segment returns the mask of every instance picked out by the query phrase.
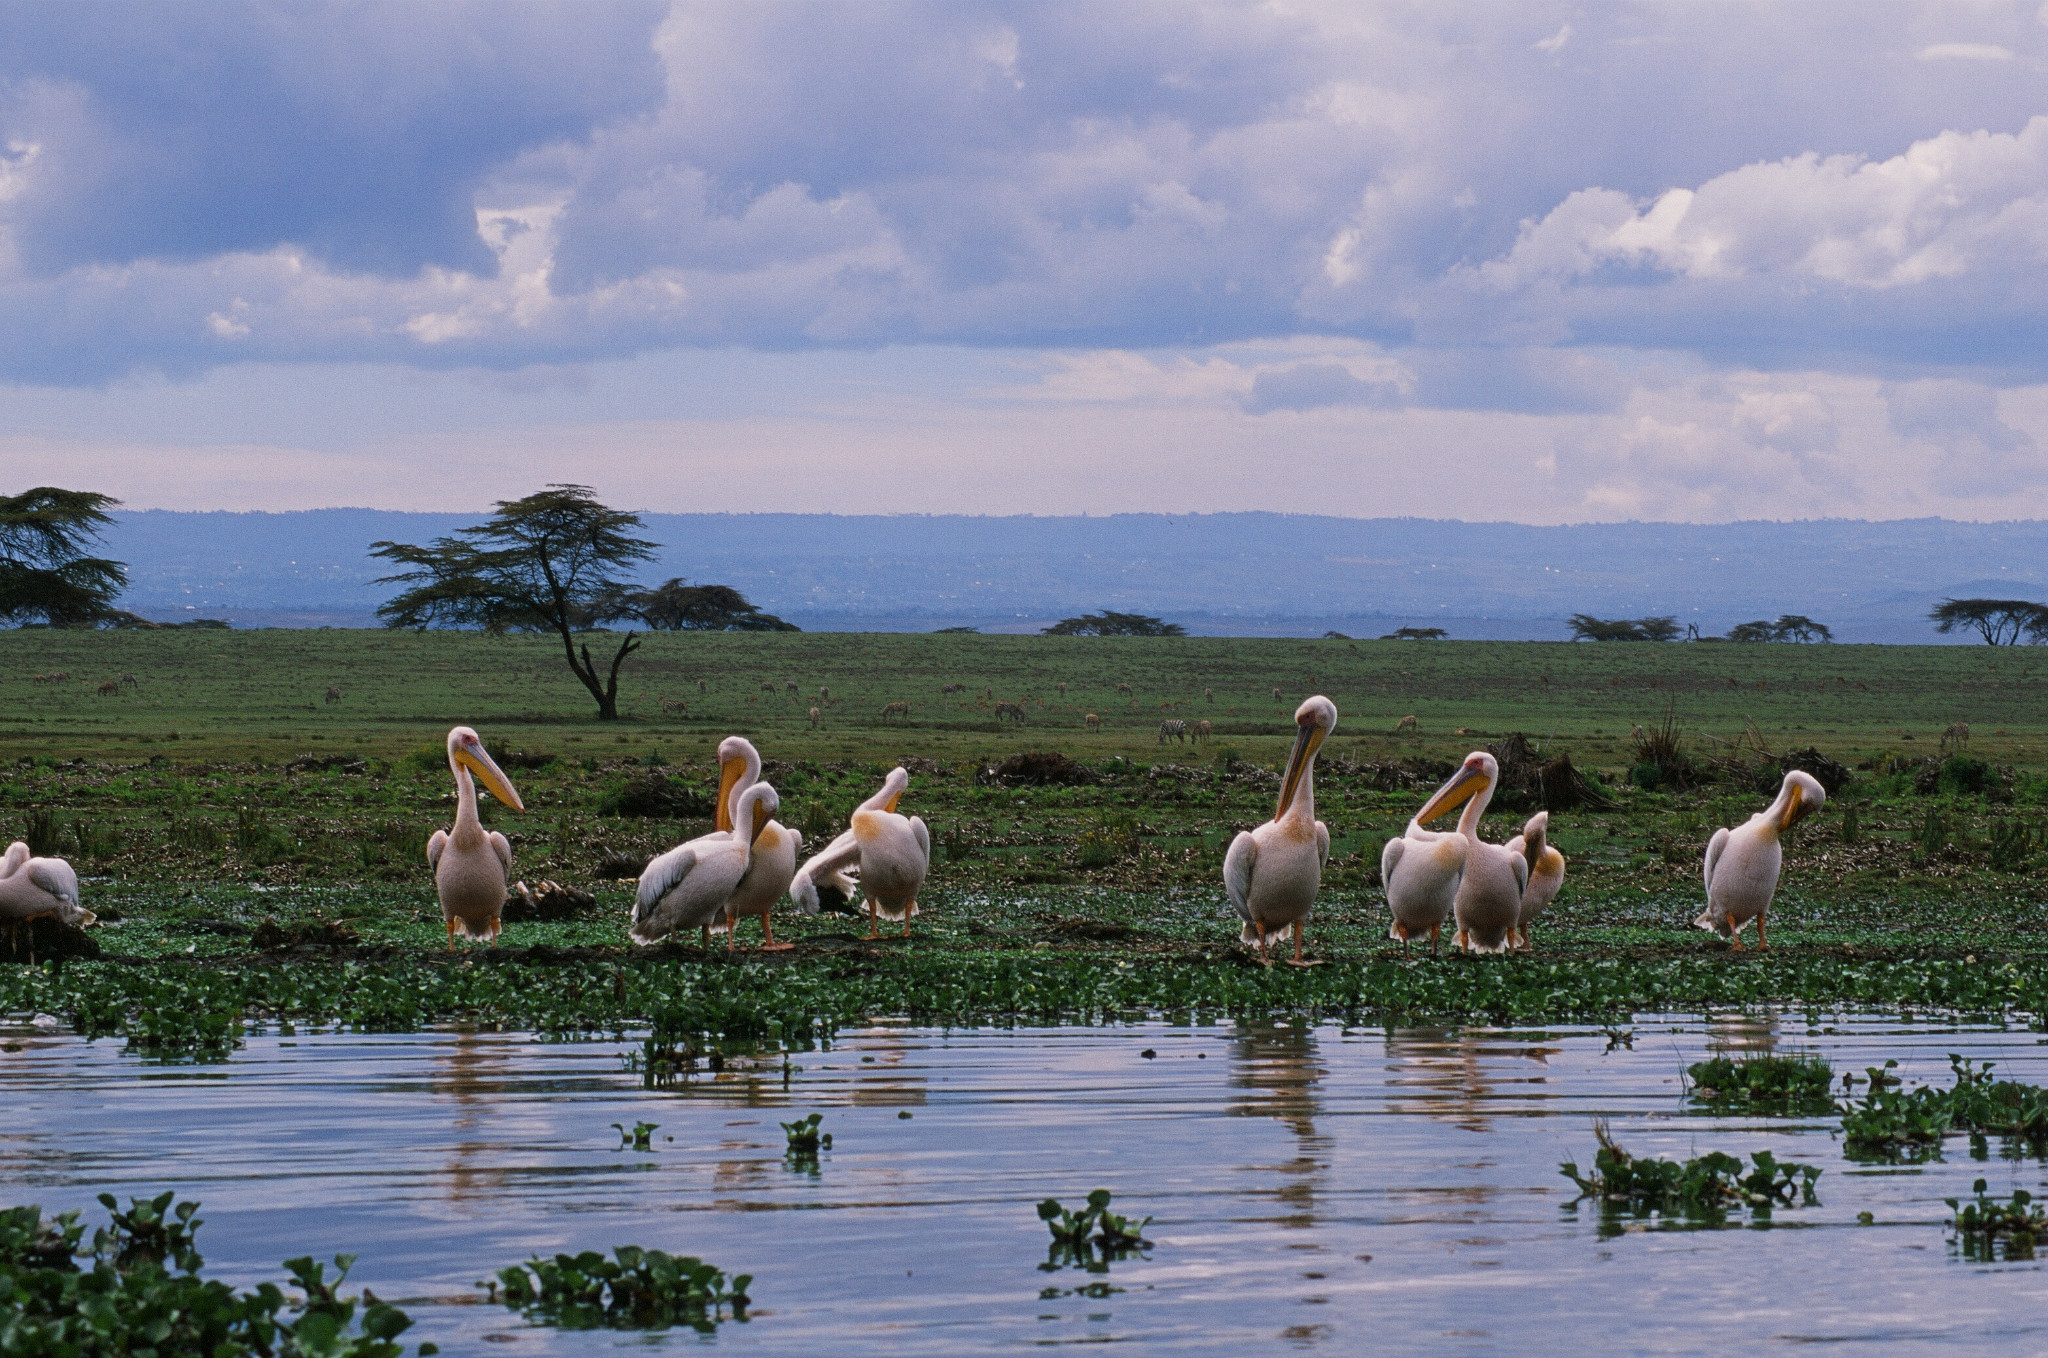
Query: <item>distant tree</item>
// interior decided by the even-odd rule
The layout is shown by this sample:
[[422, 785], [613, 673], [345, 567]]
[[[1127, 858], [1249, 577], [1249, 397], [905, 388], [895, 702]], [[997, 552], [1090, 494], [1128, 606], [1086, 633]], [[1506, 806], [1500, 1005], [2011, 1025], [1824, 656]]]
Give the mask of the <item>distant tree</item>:
[[1742, 643], [1764, 643], [1778, 640], [1774, 625], [1767, 621], [1760, 620], [1736, 625], [1725, 635], [1728, 641]]
[[1643, 640], [1659, 642], [1675, 641], [1682, 632], [1674, 616], [1657, 616], [1634, 620]]
[[85, 555], [87, 549], [113, 521], [108, 511], [120, 502], [104, 494], [40, 486], [12, 496], [0, 496], [0, 619], [16, 623], [40, 621], [59, 626], [91, 625], [106, 614], [127, 583], [124, 563]]
[[626, 593], [620, 601], [617, 616], [635, 616], [653, 630], [760, 631], [801, 631], [797, 626], [758, 609], [733, 588], [719, 585], [689, 586], [682, 578], [674, 578], [651, 590]]
[[954, 635], [979, 634], [979, 626], [962, 625], [935, 629], [934, 635]]
[[586, 486], [555, 484], [522, 500], [498, 502], [491, 520], [422, 547], [385, 541], [372, 544], [371, 554], [411, 568], [377, 582], [410, 586], [377, 610], [388, 626], [423, 630], [431, 626], [472, 627], [491, 632], [553, 632], [561, 639], [569, 666], [597, 702], [599, 719], [616, 720], [619, 668], [638, 643], [630, 630], [621, 640], [603, 677], [579, 635], [622, 615], [629, 588], [615, 573], [652, 557], [655, 543], [630, 535], [641, 526], [639, 516], [602, 506]]
[[1353, 640], [1349, 635], [1336, 630], [1327, 630], [1322, 635], [1321, 639], [1332, 640], [1344, 640], [1348, 641]]
[[1381, 640], [1413, 640], [1426, 641], [1448, 639], [1448, 632], [1441, 628], [1427, 628], [1403, 627], [1380, 637]]
[[1774, 640], [1804, 643], [1826, 643], [1832, 641], [1831, 629], [1803, 615], [1786, 614], [1779, 617], [1773, 625], [1775, 633]]
[[1062, 620], [1042, 630], [1045, 635], [1131, 636], [1180, 637], [1186, 634], [1182, 625], [1166, 623], [1159, 618], [1104, 610], [1101, 614], [1089, 614]]
[[1991, 645], [2016, 645], [2024, 635], [2036, 643], [2048, 640], [2048, 607], [2028, 601], [1981, 599], [1947, 599], [1928, 614], [1939, 633], [1948, 634], [1959, 629], [1977, 631]]

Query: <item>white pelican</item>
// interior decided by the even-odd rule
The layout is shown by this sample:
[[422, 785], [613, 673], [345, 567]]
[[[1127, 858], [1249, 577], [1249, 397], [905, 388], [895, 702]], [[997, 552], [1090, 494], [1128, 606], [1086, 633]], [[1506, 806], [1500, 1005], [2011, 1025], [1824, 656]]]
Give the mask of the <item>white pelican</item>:
[[802, 866], [792, 884], [791, 894], [806, 914], [818, 911], [817, 881], [822, 877], [844, 891], [853, 884], [849, 873], [856, 870], [870, 924], [870, 938], [879, 937], [879, 919], [902, 920], [904, 936], [910, 933], [910, 918], [919, 912], [916, 898], [929, 868], [931, 840], [922, 818], [902, 816], [895, 808], [910, 779], [907, 771], [900, 766], [890, 771], [881, 790], [857, 807], [850, 818], [850, 828]]
[[[96, 916], [81, 906], [76, 874], [68, 862], [56, 857], [33, 857], [27, 844], [16, 840], [0, 859], [0, 919], [8, 924], [12, 949], [19, 951], [21, 927], [40, 917], [53, 915], [67, 926], [83, 929], [96, 922]], [[33, 935], [31, 931], [30, 959], [33, 963]]]
[[1455, 945], [1470, 952], [1491, 953], [1507, 952], [1517, 922], [1528, 873], [1528, 861], [1505, 846], [1485, 843], [1479, 836], [1479, 825], [1498, 780], [1498, 763], [1492, 755], [1479, 750], [1469, 754], [1457, 772], [1430, 799], [1414, 818], [1423, 825], [1463, 805], [1456, 832], [1465, 840], [1465, 864], [1454, 895]]
[[1317, 752], [1337, 722], [1337, 709], [1328, 698], [1318, 695], [1304, 701], [1296, 711], [1297, 738], [1288, 761], [1274, 818], [1251, 831], [1239, 833], [1232, 841], [1222, 869], [1227, 893], [1244, 923], [1240, 941], [1258, 945], [1261, 959], [1271, 966], [1266, 951], [1268, 936], [1293, 928], [1294, 940], [1293, 966], [1309, 965], [1301, 957], [1303, 925], [1319, 889], [1320, 873], [1328, 858], [1329, 834], [1326, 825], [1314, 817], [1313, 766]]
[[451, 950], [458, 932], [467, 937], [494, 941], [501, 931], [500, 919], [512, 862], [512, 850], [504, 834], [484, 830], [478, 817], [478, 802], [472, 772], [496, 800], [518, 813], [525, 809], [517, 791], [487, 753], [477, 733], [467, 726], [452, 728], [446, 742], [448, 762], [457, 784], [458, 806], [452, 832], [437, 829], [427, 842], [426, 859], [433, 869]]
[[706, 929], [725, 912], [728, 901], [748, 871], [755, 824], [765, 823], [779, 807], [779, 799], [772, 785], [758, 781], [737, 792], [732, 831], [717, 830], [677, 846], [651, 861], [641, 874], [630, 933], [635, 943], [651, 944], [673, 932], [694, 927]]
[[[708, 926], [711, 933], [725, 932], [729, 948], [734, 943], [738, 919], [759, 916], [764, 932], [763, 950], [785, 950], [794, 945], [773, 940], [771, 910], [790, 886], [796, 871], [801, 835], [771, 818], [754, 833], [748, 867], [720, 915]], [[737, 759], [741, 772], [730, 786], [730, 796], [722, 797], [717, 810], [717, 830], [732, 831], [739, 798], [760, 779], [761, 760], [757, 750], [745, 737], [731, 736], [720, 744], [721, 787], [727, 786], [726, 772]]]
[[1531, 924], [1557, 894], [1563, 884], [1566, 862], [1564, 856], [1547, 842], [1548, 811], [1538, 811], [1526, 824], [1522, 833], [1507, 843], [1508, 851], [1521, 854], [1528, 867], [1527, 881], [1522, 896], [1513, 940], [1516, 951], [1533, 951], [1528, 932]]
[[1739, 827], [1716, 829], [1705, 852], [1704, 873], [1708, 904], [1695, 926], [1721, 934], [1741, 949], [1740, 929], [1752, 918], [1757, 920], [1758, 949], [1766, 948], [1764, 914], [1773, 898], [1782, 863], [1781, 834], [1826, 804], [1826, 794], [1820, 782], [1802, 770], [1787, 772], [1775, 801]]
[[1460, 834], [1428, 831], [1411, 819], [1403, 836], [1390, 839], [1382, 851], [1382, 878], [1392, 916], [1389, 936], [1406, 944], [1423, 933], [1429, 937], [1433, 955], [1437, 952], [1442, 924], [1451, 914], [1466, 861], [1466, 841]]

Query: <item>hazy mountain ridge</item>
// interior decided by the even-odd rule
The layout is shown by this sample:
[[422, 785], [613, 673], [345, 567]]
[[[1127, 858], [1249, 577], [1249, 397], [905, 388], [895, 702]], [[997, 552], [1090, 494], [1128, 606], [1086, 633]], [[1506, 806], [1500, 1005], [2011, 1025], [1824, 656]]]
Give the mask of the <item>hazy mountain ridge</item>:
[[[1966, 523], [1946, 520], [1761, 522], [1708, 525], [1632, 523], [1564, 526], [1250, 514], [1037, 517], [646, 514], [646, 536], [663, 545], [643, 579], [679, 576], [734, 585], [763, 607], [806, 625], [912, 628], [967, 621], [1018, 626], [1105, 606], [1196, 621], [1199, 631], [1319, 631], [1326, 625], [1445, 619], [1457, 635], [1560, 637], [1568, 614], [1671, 614], [1716, 633], [1737, 621], [1799, 611], [1828, 622], [1848, 640], [1937, 640], [1923, 618], [1933, 601], [1952, 593], [2048, 597], [2048, 522]], [[419, 542], [481, 520], [481, 516], [336, 509], [281, 513], [141, 511], [121, 514], [106, 549], [131, 568], [124, 606], [150, 617], [224, 616], [243, 624], [364, 625], [390, 591], [368, 546], [379, 539]]]

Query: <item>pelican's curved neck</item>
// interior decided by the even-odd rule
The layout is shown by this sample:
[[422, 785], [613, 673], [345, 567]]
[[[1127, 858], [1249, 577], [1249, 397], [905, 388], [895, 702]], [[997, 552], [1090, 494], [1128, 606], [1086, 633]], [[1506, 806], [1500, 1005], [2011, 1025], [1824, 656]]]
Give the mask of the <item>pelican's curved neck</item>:
[[742, 757], [742, 773], [732, 790], [728, 813], [737, 825], [739, 805], [748, 788], [761, 780], [762, 760], [757, 749], [749, 742], [744, 742]]
[[743, 794], [738, 796], [733, 812], [733, 839], [740, 843], [751, 846], [756, 835], [758, 811], [761, 804], [761, 797]]
[[876, 793], [857, 807], [856, 812], [873, 812], [886, 811], [892, 796], [900, 795], [900, 791], [892, 791], [891, 784], [885, 781], [883, 787]]
[[1478, 832], [1482, 817], [1494, 790], [1494, 780], [1488, 777], [1479, 792], [1467, 801], [1458, 823], [1458, 833], [1471, 841], [1478, 842], [1479, 838]]
[[1313, 777], [1315, 762], [1312, 754], [1305, 763], [1293, 800], [1284, 810], [1282, 818], [1297, 817], [1313, 821], [1314, 813]]
[[1784, 816], [1791, 798], [1793, 786], [1788, 782], [1781, 786], [1779, 793], [1771, 804], [1754, 819], [1761, 822], [1763, 828], [1775, 839], [1780, 833]]
[[481, 828], [478, 810], [478, 802], [474, 781], [467, 768], [451, 760], [451, 767], [456, 780], [458, 795], [458, 806], [455, 823], [458, 832], [468, 826]]

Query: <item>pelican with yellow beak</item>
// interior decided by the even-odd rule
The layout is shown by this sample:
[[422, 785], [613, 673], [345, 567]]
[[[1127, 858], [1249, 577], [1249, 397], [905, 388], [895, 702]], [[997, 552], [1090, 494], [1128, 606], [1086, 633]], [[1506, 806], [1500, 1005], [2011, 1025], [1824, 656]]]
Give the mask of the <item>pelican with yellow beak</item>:
[[1411, 939], [1427, 935], [1433, 955], [1437, 954], [1442, 924], [1450, 917], [1465, 865], [1467, 846], [1461, 834], [1428, 831], [1412, 818], [1403, 835], [1389, 840], [1382, 853], [1382, 877], [1392, 917], [1389, 936], [1404, 943], [1404, 956]]
[[[794, 945], [773, 940], [771, 913], [775, 904], [790, 887], [796, 872], [801, 835], [770, 817], [755, 831], [746, 872], [727, 900], [724, 911], [709, 925], [709, 933], [725, 933], [728, 947], [734, 946], [738, 919], [759, 917], [764, 932], [763, 951], [787, 950]], [[730, 787], [730, 795], [721, 797], [716, 823], [718, 831], [733, 832], [738, 804], [747, 789], [759, 782], [761, 758], [753, 744], [742, 736], [731, 736], [720, 744], [721, 788]], [[736, 780], [729, 780], [726, 773], [736, 761], [741, 769]]]
[[736, 793], [731, 830], [716, 830], [675, 847], [651, 861], [640, 876], [629, 936], [638, 944], [652, 944], [678, 930], [707, 929], [724, 915], [730, 898], [746, 876], [757, 824], [765, 824], [780, 806], [774, 787], [757, 781]]
[[484, 830], [479, 819], [476, 780], [498, 801], [517, 813], [525, 810], [519, 794], [485, 750], [475, 730], [463, 725], [451, 729], [446, 742], [448, 762], [457, 784], [458, 806], [452, 831], [436, 830], [427, 843], [427, 860], [434, 874], [451, 950], [458, 935], [494, 941], [501, 931], [500, 917], [512, 862], [511, 844], [502, 833]]
[[1537, 812], [1526, 824], [1522, 833], [1508, 842], [1507, 850], [1521, 855], [1529, 867], [1513, 938], [1514, 950], [1522, 952], [1533, 951], [1528, 932], [1532, 922], [1558, 893], [1564, 881], [1566, 859], [1547, 841], [1548, 810]]
[[844, 890], [853, 885], [855, 872], [870, 922], [869, 938], [879, 937], [879, 920], [902, 921], [902, 934], [909, 935], [911, 917], [918, 913], [917, 896], [929, 870], [930, 832], [920, 817], [902, 815], [895, 810], [910, 780], [906, 769], [899, 767], [889, 773], [881, 790], [857, 807], [850, 818], [850, 829], [800, 867], [790, 889], [793, 899], [805, 913], [816, 913], [820, 901], [816, 883], [822, 879]]
[[1294, 953], [1290, 965], [1319, 965], [1302, 960], [1303, 927], [1319, 889], [1321, 871], [1328, 859], [1330, 836], [1326, 825], [1314, 817], [1313, 766], [1318, 751], [1337, 723], [1337, 709], [1329, 698], [1317, 694], [1302, 702], [1295, 715], [1298, 735], [1288, 760], [1274, 818], [1250, 831], [1238, 833], [1228, 849], [1222, 871], [1226, 891], [1243, 923], [1241, 942], [1257, 944], [1262, 961], [1271, 966], [1266, 943], [1271, 936], [1293, 929]]
[[1485, 843], [1479, 836], [1480, 821], [1498, 782], [1498, 763], [1492, 754], [1475, 750], [1417, 814], [1414, 821], [1421, 826], [1463, 806], [1456, 833], [1464, 840], [1465, 860], [1453, 901], [1454, 945], [1472, 953], [1499, 953], [1508, 951], [1518, 920], [1529, 867], [1526, 858], [1504, 846]]
[[1741, 949], [1740, 929], [1753, 917], [1757, 923], [1757, 948], [1766, 948], [1764, 913], [1773, 899], [1782, 864], [1781, 835], [1826, 804], [1826, 792], [1817, 779], [1801, 770], [1787, 772], [1775, 801], [1739, 827], [1716, 829], [1705, 852], [1704, 873], [1708, 902], [1705, 912], [1695, 921], [1697, 927], [1716, 932]]

